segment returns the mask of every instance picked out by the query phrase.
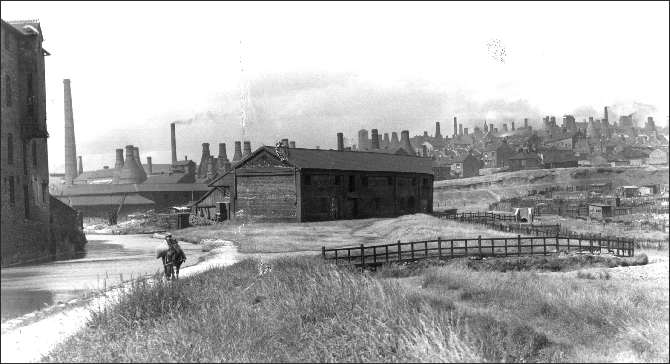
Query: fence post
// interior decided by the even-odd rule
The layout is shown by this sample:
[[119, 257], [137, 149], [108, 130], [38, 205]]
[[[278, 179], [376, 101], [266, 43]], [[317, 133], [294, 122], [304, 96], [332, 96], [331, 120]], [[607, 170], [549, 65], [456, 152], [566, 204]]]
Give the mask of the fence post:
[[616, 255], [619, 256], [620, 254], [620, 239], [618, 236], [616, 239]]
[[373, 264], [376, 264], [377, 260], [376, 259], [376, 246], [373, 246]]
[[401, 261], [401, 243], [399, 239], [397, 242], [397, 249], [398, 261]]
[[560, 253], [560, 246], [558, 241], [556, 241], [556, 253]]
[[365, 262], [364, 249], [364, 244], [360, 244], [361, 258], [361, 265], [363, 266]]
[[441, 239], [439, 236], [437, 240], [438, 242], [438, 259], [441, 259], [442, 243]]
[[[521, 256], [521, 235], [519, 234], [517, 238], [517, 250], [518, 248], [517, 255], [520, 256]], [[531, 239], [531, 243], [532, 245], [532, 241]]]
[[463, 239], [464, 243], [465, 253], [466, 258], [468, 256], [468, 252], [467, 239]]
[[335, 262], [337, 266], [338, 263], [338, 251], [337, 249], [334, 251], [335, 255]]
[[448, 240], [450, 241], [450, 258], [452, 258], [453, 260], [454, 254], [453, 245], [454, 241], [453, 239]]
[[543, 237], [543, 252], [546, 257], [546, 239], [547, 238]]
[[414, 255], [414, 242], [410, 242], [411, 252], [411, 257], [413, 260], [415, 256]]
[[507, 238], [504, 238], [504, 254], [506, 258], [508, 255], [507, 242], [508, 242]]
[[481, 235], [479, 235], [478, 238], [478, 253], [480, 257], [482, 257], [481, 242]]
[[386, 245], [385, 248], [385, 260], [387, 264], [389, 262], [389, 258], [388, 245]]
[[325, 255], [325, 246], [322, 246], [322, 257], [325, 261], [326, 256]]

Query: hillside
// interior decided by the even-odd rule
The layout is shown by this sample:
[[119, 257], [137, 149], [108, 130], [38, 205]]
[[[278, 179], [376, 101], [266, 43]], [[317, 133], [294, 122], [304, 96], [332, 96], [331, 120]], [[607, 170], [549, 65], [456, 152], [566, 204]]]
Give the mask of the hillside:
[[669, 182], [668, 168], [648, 167], [586, 167], [547, 169], [506, 172], [469, 178], [439, 181], [434, 184], [434, 206], [436, 210], [448, 208], [457, 208], [461, 211], [477, 211], [487, 209], [490, 203], [506, 198], [525, 196], [532, 190], [540, 190], [556, 186], [581, 185], [596, 183], [612, 182], [613, 187], [625, 185], [654, 184], [665, 184]]

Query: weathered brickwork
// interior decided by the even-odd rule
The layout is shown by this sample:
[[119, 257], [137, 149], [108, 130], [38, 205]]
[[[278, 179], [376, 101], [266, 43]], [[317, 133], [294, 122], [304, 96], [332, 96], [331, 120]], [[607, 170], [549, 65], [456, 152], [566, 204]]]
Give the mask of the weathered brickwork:
[[[12, 25], [2, 21], [0, 29], [1, 49], [1, 59], [0, 76], [2, 80], [0, 145], [1, 195], [1, 230], [0, 243], [2, 250], [2, 265], [43, 259], [53, 249], [51, 244], [49, 181], [46, 123], [46, 96], [44, 66], [44, 56], [39, 24], [32, 22]], [[26, 24], [37, 30], [36, 35], [20, 30]]]
[[235, 208], [236, 215], [242, 215], [255, 219], [265, 221], [297, 221], [297, 204], [295, 178], [293, 175], [259, 175], [247, 176], [241, 175], [237, 177], [237, 196]]

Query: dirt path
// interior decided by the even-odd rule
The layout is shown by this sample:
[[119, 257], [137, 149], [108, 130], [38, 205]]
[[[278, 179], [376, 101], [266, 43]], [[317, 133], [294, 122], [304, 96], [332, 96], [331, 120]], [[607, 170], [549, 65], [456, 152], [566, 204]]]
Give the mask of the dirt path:
[[[4, 363], [9, 362], [35, 362], [40, 360], [42, 356], [51, 351], [54, 347], [68, 338], [84, 327], [90, 316], [91, 310], [100, 307], [104, 307], [115, 303], [118, 299], [123, 287], [118, 287], [107, 291], [100, 295], [89, 299], [74, 306], [60, 310], [37, 320], [30, 314], [12, 322], [3, 324], [2, 330], [1, 343], [2, 348], [0, 361]], [[205, 261], [181, 270], [180, 276], [185, 277], [200, 273], [214, 267], [231, 265], [240, 259], [240, 255], [231, 243], [229, 246], [218, 248], [216, 256]], [[21, 325], [21, 319], [31, 323]]]

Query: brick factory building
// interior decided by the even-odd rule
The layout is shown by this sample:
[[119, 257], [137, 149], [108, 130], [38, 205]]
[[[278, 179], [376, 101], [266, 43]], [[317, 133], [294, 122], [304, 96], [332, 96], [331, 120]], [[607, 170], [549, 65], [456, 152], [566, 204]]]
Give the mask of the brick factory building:
[[[281, 221], [296, 222], [383, 217], [391, 217], [419, 212], [432, 213], [433, 185], [432, 159], [382, 153], [345, 151], [338, 142], [338, 150], [326, 150], [264, 146], [243, 159], [230, 171], [208, 185], [213, 188], [211, 195], [218, 196], [219, 214], [231, 218], [242, 216], [259, 221]], [[213, 207], [218, 202], [205, 199], [198, 203]]]
[[86, 242], [80, 228], [79, 219], [75, 211], [52, 200], [49, 193], [49, 178], [47, 144], [45, 69], [45, 56], [50, 54], [42, 48], [43, 37], [39, 22], [35, 20], [1, 22], [1, 68], [2, 86], [1, 115], [2, 121], [1, 138], [2, 203], [1, 230], [2, 265], [51, 259], [72, 253]]

